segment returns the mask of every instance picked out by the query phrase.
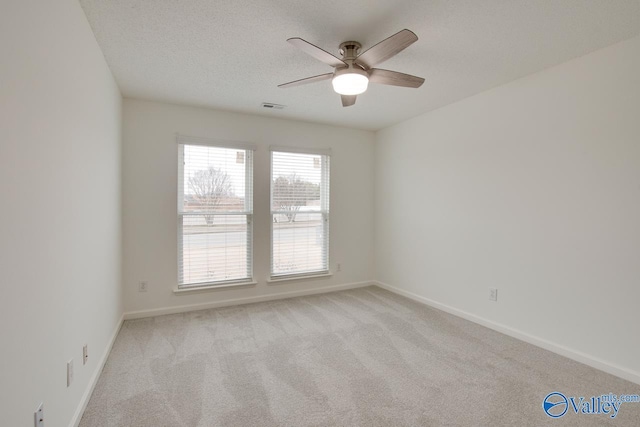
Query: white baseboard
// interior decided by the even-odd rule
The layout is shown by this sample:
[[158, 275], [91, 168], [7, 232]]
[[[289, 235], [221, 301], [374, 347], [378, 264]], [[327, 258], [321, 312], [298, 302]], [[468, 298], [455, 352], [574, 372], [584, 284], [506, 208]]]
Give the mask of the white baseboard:
[[382, 282], [376, 281], [375, 284], [382, 288], [397, 294], [465, 319], [489, 328], [504, 334], [528, 343], [600, 370], [618, 377], [632, 382], [636, 384], [640, 384], [640, 373], [624, 368], [618, 366], [573, 349], [546, 340], [490, 320], [475, 315], [435, 301], [425, 297], [401, 289]]
[[374, 281], [366, 281], [364, 282], [359, 282], [314, 288], [295, 291], [273, 293], [266, 295], [248, 297], [229, 299], [199, 304], [185, 305], [146, 310], [127, 312], [124, 316], [125, 320], [135, 319], [187, 312], [207, 309], [221, 307], [276, 300], [316, 294], [331, 292], [375, 285]]
[[122, 314], [99, 361], [90, 379], [87, 387], [83, 395], [76, 411], [70, 423], [70, 427], [78, 427], [85, 410], [104, 367], [115, 341], [124, 321], [124, 314]]

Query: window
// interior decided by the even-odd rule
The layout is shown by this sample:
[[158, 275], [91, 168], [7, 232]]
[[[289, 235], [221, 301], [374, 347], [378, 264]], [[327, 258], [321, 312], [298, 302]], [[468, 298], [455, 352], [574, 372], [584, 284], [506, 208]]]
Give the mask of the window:
[[252, 190], [253, 150], [248, 148], [223, 147], [191, 144], [183, 143], [192, 140], [179, 136], [178, 193], [178, 288], [219, 285], [252, 280]]
[[329, 152], [310, 153], [274, 148], [271, 153], [271, 204], [272, 226], [271, 277], [276, 278], [288, 276], [322, 274], [328, 273], [329, 212]]

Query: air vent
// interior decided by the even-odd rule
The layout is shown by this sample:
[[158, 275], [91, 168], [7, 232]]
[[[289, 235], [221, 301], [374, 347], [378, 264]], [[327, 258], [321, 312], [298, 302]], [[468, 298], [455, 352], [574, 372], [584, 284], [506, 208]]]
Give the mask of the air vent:
[[269, 109], [280, 110], [284, 109], [286, 107], [283, 105], [271, 103], [263, 103], [262, 102], [261, 107]]

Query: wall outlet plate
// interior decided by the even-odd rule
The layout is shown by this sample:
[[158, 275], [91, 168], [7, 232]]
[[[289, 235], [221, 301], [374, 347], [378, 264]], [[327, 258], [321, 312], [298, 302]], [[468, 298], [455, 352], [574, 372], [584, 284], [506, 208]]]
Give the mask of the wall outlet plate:
[[140, 281], [138, 285], [138, 291], [141, 292], [147, 292], [148, 288], [148, 281], [144, 280], [146, 281]]
[[44, 427], [44, 420], [43, 403], [41, 402], [34, 414], [34, 426], [37, 427]]
[[489, 300], [497, 302], [497, 298], [498, 292], [497, 288], [489, 288]]

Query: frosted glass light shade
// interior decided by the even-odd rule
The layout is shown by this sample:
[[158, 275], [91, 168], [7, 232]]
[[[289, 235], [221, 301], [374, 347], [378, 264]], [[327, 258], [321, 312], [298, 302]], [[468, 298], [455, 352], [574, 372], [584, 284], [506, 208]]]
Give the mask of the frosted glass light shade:
[[332, 84], [335, 92], [342, 95], [357, 95], [366, 91], [369, 79], [365, 73], [353, 72], [355, 70], [350, 70], [348, 72], [336, 74], [332, 81]]

